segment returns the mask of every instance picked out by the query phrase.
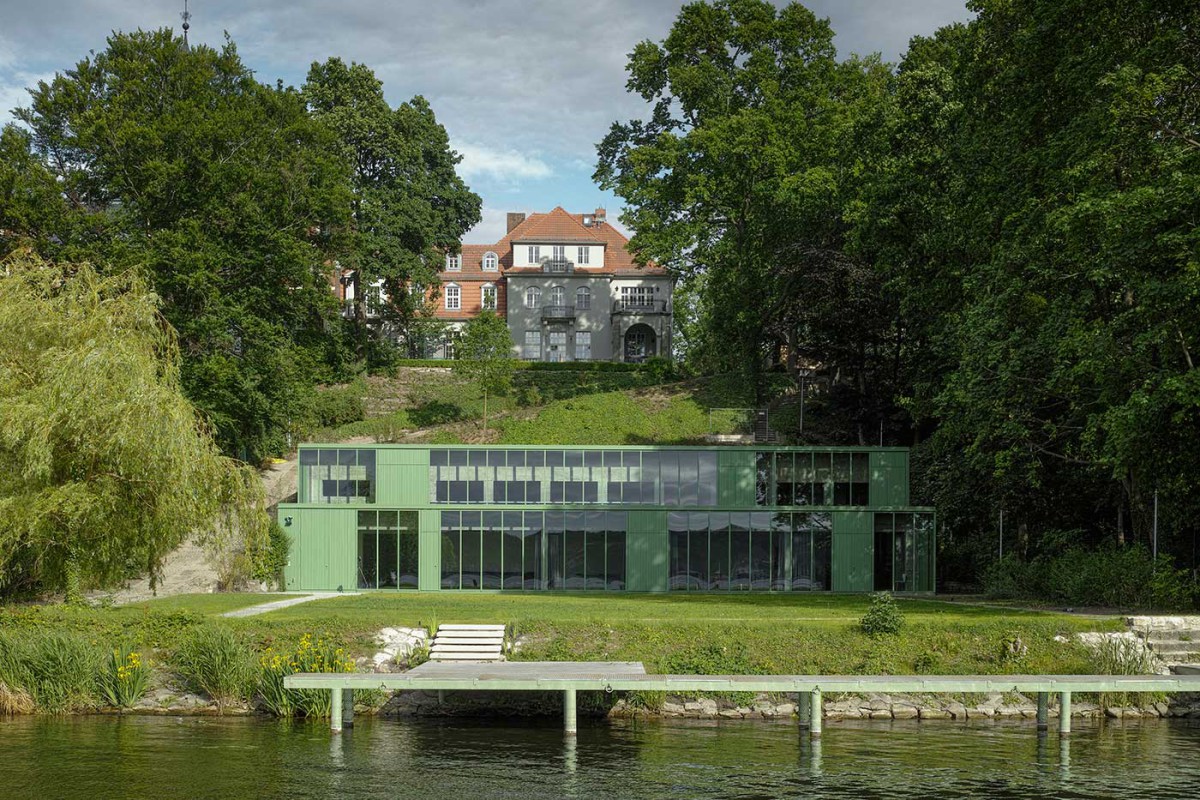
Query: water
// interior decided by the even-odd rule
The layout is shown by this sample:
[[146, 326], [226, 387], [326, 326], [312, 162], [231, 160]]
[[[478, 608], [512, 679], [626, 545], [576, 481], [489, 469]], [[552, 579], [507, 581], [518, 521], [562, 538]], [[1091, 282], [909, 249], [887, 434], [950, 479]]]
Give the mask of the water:
[[359, 719], [353, 730], [335, 738], [325, 726], [244, 719], [133, 717], [0, 718], [0, 798], [28, 798], [406, 798], [690, 798], [850, 797], [859, 800], [902, 797], [1073, 798], [1124, 797], [1189, 798], [1200, 796], [1200, 723], [1183, 721], [1140, 720], [1107, 724], [1079, 722], [1064, 749], [1055, 733], [1038, 735], [1030, 723], [827, 723], [825, 738], [814, 747], [793, 723], [613, 722], [582, 720], [577, 743], [566, 742], [552, 723]]

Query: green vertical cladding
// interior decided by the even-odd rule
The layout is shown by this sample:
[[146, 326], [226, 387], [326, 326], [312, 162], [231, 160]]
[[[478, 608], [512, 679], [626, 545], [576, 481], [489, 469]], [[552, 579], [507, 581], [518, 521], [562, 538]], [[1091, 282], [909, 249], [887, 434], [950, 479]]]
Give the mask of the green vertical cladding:
[[355, 579], [357, 552], [355, 537], [357, 508], [338, 507], [297, 509], [293, 506], [280, 504], [278, 514], [285, 522], [290, 517], [293, 523], [284, 527], [292, 543], [288, 564], [285, 568], [285, 586], [289, 589], [297, 588], [324, 591], [354, 591], [358, 585]]
[[626, 572], [627, 590], [649, 592], [667, 591], [669, 587], [668, 565], [669, 559], [669, 543], [666, 526], [666, 512], [655, 510], [629, 511], [626, 544]]
[[436, 510], [420, 510], [419, 515], [419, 566], [418, 581], [419, 589], [423, 591], [433, 591], [441, 588], [441, 549], [440, 512]]
[[909, 502], [908, 482], [909, 464], [907, 451], [896, 450], [870, 452], [870, 505], [877, 507], [900, 507], [907, 506]]
[[428, 451], [423, 449], [395, 449], [385, 448], [377, 451], [377, 488], [376, 503], [382, 506], [405, 507], [419, 507], [429, 504], [429, 460]]
[[718, 450], [718, 505], [725, 507], [752, 507], [755, 502], [755, 450]]
[[874, 544], [873, 513], [868, 511], [840, 511], [832, 513], [832, 589], [839, 592], [863, 592], [873, 590], [874, 566]]

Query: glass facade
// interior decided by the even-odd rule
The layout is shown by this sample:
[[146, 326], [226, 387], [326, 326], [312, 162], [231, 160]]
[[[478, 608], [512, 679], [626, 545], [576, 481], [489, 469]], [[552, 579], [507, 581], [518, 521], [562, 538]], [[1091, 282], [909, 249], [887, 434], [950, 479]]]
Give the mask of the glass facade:
[[351, 504], [374, 503], [376, 492], [376, 452], [370, 449], [301, 449], [299, 453], [299, 474], [298, 497], [300, 503]]
[[411, 511], [359, 511], [357, 515], [357, 588], [362, 589], [418, 589], [419, 548], [418, 543], [418, 513]]
[[668, 530], [670, 542], [669, 585], [672, 591], [791, 591], [824, 590], [830, 588], [831, 546], [832, 529], [830, 516], [824, 513], [756, 512], [673, 512], [668, 515]]
[[874, 514], [874, 588], [878, 591], [913, 592], [934, 592], [935, 546], [934, 517], [931, 513], [882, 512]]
[[433, 450], [430, 454], [430, 502], [437, 504], [589, 504], [656, 505], [674, 507], [717, 506], [717, 454], [711, 451], [681, 450], [647, 451], [561, 450], [478, 450]]
[[626, 513], [610, 511], [464, 511], [441, 511], [441, 589], [551, 590], [623, 590], [626, 582]]
[[860, 452], [760, 451], [755, 453], [756, 504], [760, 506], [869, 506], [870, 482], [869, 453]]

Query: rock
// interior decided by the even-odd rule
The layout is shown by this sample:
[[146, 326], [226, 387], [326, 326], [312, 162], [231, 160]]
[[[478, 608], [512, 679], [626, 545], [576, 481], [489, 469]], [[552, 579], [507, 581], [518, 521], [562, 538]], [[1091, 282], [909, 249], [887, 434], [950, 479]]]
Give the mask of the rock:
[[1105, 716], [1112, 718], [1121, 718], [1124, 714], [1124, 709], [1118, 708], [1110, 707], [1105, 709]]
[[704, 706], [698, 701], [689, 701], [684, 703], [684, 710], [692, 712], [701, 712], [704, 710]]
[[786, 717], [790, 717], [796, 713], [796, 705], [792, 703], [780, 703], [775, 708], [776, 715]]
[[682, 715], [685, 711], [685, 707], [683, 704], [672, 702], [664, 702], [662, 709], [663, 714], [673, 716]]
[[919, 712], [915, 706], [900, 704], [892, 706], [891, 712], [893, 719], [913, 719], [918, 718]]
[[944, 720], [954, 718], [953, 712], [946, 710], [922, 707], [919, 711], [919, 718], [923, 720]]
[[718, 704], [712, 699], [706, 697], [700, 699], [699, 703], [700, 707], [700, 714], [707, 716], [716, 716], [719, 709]]
[[869, 712], [869, 719], [892, 719], [892, 712], [890, 708], [885, 710], [874, 710]]
[[728, 709], [721, 709], [717, 714], [722, 718], [735, 718], [739, 719], [743, 718], [743, 714], [738, 709], [730, 708]]
[[870, 711], [890, 710], [892, 705], [890, 698], [884, 696], [872, 695], [867, 706]]
[[952, 702], [946, 706], [947, 710], [954, 719], [961, 720], [967, 718], [967, 709], [961, 702]]

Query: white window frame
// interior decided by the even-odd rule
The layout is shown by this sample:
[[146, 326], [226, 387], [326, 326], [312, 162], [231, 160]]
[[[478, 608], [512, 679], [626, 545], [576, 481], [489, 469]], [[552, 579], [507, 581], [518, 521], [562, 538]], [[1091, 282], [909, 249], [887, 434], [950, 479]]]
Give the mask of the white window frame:
[[461, 254], [448, 254], [446, 257], [446, 271], [461, 271], [462, 267], [462, 258]]
[[462, 296], [461, 287], [455, 283], [450, 283], [445, 285], [444, 302], [444, 309], [450, 311], [456, 311], [461, 310], [462, 304]]
[[621, 295], [621, 304], [622, 308], [647, 308], [653, 306], [655, 298], [655, 288], [647, 286], [625, 286], [620, 289]]
[[483, 255], [482, 267], [483, 271], [498, 271], [498, 257], [496, 253], [489, 251]]
[[536, 309], [540, 306], [541, 298], [541, 291], [540, 287], [534, 286], [526, 288], [524, 295], [525, 308], [530, 309]]
[[546, 360], [552, 362], [561, 362], [570, 360], [567, 348], [567, 331], [556, 331], [550, 330], [548, 336], [547, 343]]
[[576, 265], [587, 265], [590, 261], [590, 248], [587, 246], [578, 246], [577, 251], [577, 258]]
[[560, 285], [555, 285], [550, 289], [549, 301], [548, 305], [553, 306], [566, 306], [566, 288]]
[[556, 261], [565, 261], [565, 245], [552, 245], [552, 259]]
[[540, 360], [541, 354], [541, 330], [526, 330], [524, 336], [522, 351], [522, 358], [526, 360]]
[[488, 283], [481, 286], [481, 308], [484, 310], [496, 310], [498, 306], [498, 292], [495, 284]]
[[576, 310], [590, 310], [591, 291], [589, 287], [583, 286], [576, 289], [575, 297], [575, 306]]
[[537, 265], [540, 260], [540, 246], [536, 245], [528, 245], [528, 262], [532, 265]]
[[574, 356], [576, 361], [591, 361], [591, 331], [577, 330], [575, 333], [575, 354]]

